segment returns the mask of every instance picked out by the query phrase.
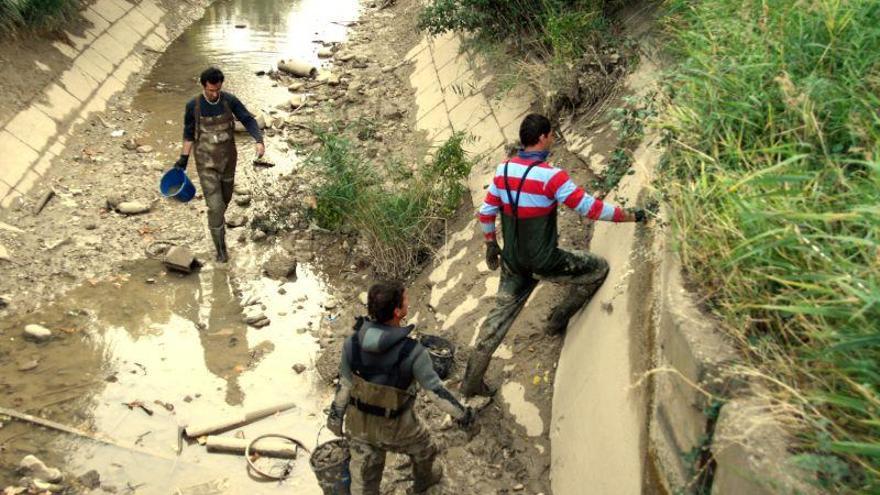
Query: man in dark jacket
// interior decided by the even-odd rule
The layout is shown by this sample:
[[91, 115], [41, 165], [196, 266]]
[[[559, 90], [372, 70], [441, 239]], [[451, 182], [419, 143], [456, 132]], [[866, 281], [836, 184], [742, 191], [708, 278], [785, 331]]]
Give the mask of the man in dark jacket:
[[212, 66], [204, 71], [199, 78], [204, 92], [188, 102], [185, 109], [182, 153], [175, 166], [182, 169], [186, 168], [191, 150], [195, 150], [197, 170], [208, 210], [208, 224], [219, 262], [228, 262], [228, 253], [225, 240], [225, 211], [232, 197], [237, 156], [237, 151], [234, 138], [234, 119], [239, 120], [256, 142], [256, 154], [260, 158], [265, 152], [261, 130], [255, 118], [234, 95], [221, 91], [225, 75], [218, 69]]
[[[559, 204], [563, 204], [589, 219], [613, 222], [644, 222], [647, 216], [643, 210], [626, 210], [593, 197], [574, 184], [567, 172], [546, 161], [555, 138], [549, 120], [542, 115], [530, 114], [522, 121], [519, 132], [522, 150], [498, 166], [478, 216], [486, 240], [486, 263], [491, 270], [501, 267], [501, 279], [495, 303], [480, 330], [480, 342], [470, 355], [460, 391], [466, 397], [492, 394], [482, 379], [492, 356], [540, 280], [569, 284], [571, 288], [549, 317], [548, 333], [557, 333], [565, 329], [571, 316], [585, 304], [600, 287], [608, 273], [608, 265], [605, 260], [588, 252], [564, 250], [558, 247], [557, 210]], [[503, 252], [496, 240], [496, 218], [500, 211], [504, 245]]]
[[328, 419], [328, 428], [341, 437], [344, 423], [350, 442], [352, 495], [379, 495], [382, 476], [387, 451], [406, 454], [411, 458], [415, 493], [421, 493], [440, 481], [443, 471], [433, 464], [438, 451], [428, 432], [413, 411], [417, 383], [428, 393], [433, 403], [449, 414], [463, 427], [469, 427], [473, 418], [473, 409], [464, 407], [444, 386], [434, 369], [427, 349], [409, 336], [415, 326], [400, 327], [401, 321], [407, 316], [408, 302], [404, 287], [398, 283], [377, 283], [368, 291], [368, 311], [371, 319], [359, 319], [354, 332], [344, 343], [339, 375], [340, 382]]

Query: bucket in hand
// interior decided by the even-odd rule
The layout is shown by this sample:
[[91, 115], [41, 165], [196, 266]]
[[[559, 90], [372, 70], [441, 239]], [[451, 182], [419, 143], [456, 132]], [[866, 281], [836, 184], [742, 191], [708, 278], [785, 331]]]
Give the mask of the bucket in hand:
[[163, 196], [167, 197], [171, 197], [182, 202], [189, 202], [195, 195], [196, 190], [194, 185], [189, 179], [183, 169], [175, 167], [166, 172], [162, 177], [160, 183], [160, 191]]
[[454, 363], [455, 346], [448, 340], [438, 336], [423, 334], [420, 339], [420, 343], [428, 349], [434, 369], [440, 378], [445, 380], [449, 375]]
[[335, 439], [323, 443], [317, 446], [312, 453], [310, 459], [310, 465], [319, 483], [324, 495], [350, 495], [351, 478], [349, 469], [350, 457], [348, 441], [344, 439]]

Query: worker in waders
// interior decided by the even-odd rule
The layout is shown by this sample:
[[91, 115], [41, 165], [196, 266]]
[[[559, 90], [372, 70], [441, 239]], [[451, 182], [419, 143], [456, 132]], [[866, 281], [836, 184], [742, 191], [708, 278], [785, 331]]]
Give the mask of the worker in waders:
[[440, 481], [443, 470], [433, 464], [439, 450], [412, 409], [416, 395], [416, 382], [425, 390], [433, 403], [452, 416], [461, 427], [470, 428], [474, 415], [473, 410], [465, 407], [445, 388], [433, 367], [429, 352], [409, 335], [415, 326], [400, 327], [407, 314], [408, 302], [404, 287], [398, 283], [377, 283], [370, 288], [368, 294], [369, 319], [359, 318], [352, 334], [344, 342], [339, 374], [339, 387], [330, 410], [327, 425], [338, 437], [343, 435], [343, 417], [350, 444], [351, 494], [356, 495], [378, 495], [387, 451], [409, 455], [412, 463], [415, 493], [421, 493]]
[[[558, 246], [557, 219], [557, 205], [561, 203], [590, 219], [617, 222], [645, 222], [645, 212], [641, 210], [628, 211], [594, 198], [573, 183], [565, 171], [547, 162], [554, 137], [549, 120], [542, 115], [530, 114], [522, 121], [519, 132], [522, 148], [517, 154], [498, 166], [478, 216], [485, 236], [487, 266], [494, 271], [501, 265], [501, 277], [494, 308], [490, 312], [480, 330], [480, 340], [469, 358], [461, 388], [464, 397], [492, 394], [483, 379], [491, 357], [540, 280], [571, 284], [572, 288], [548, 318], [548, 334], [564, 331], [571, 316], [587, 302], [603, 283], [608, 271], [606, 260], [587, 252], [562, 250]], [[503, 251], [496, 241], [496, 216], [500, 210], [502, 214]]]
[[234, 138], [234, 123], [237, 118], [256, 142], [256, 155], [261, 158], [265, 152], [261, 130], [255, 118], [234, 95], [221, 91], [225, 75], [218, 69], [213, 66], [204, 71], [199, 78], [204, 92], [187, 103], [184, 117], [183, 150], [174, 167], [186, 169], [191, 151], [195, 151], [196, 166], [202, 189], [208, 209], [208, 224], [217, 255], [217, 262], [228, 262], [228, 254], [225, 237], [225, 212], [232, 198], [237, 157], [237, 151]]

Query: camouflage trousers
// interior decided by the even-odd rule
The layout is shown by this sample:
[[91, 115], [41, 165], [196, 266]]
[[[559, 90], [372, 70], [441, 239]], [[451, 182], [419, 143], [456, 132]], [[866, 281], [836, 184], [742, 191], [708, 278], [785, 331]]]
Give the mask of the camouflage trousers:
[[559, 249], [557, 253], [561, 260], [553, 271], [529, 276], [523, 275], [513, 269], [506, 264], [502, 265], [501, 279], [494, 307], [490, 312], [480, 329], [479, 340], [468, 361], [461, 389], [463, 395], [470, 396], [485, 392], [483, 388], [483, 379], [492, 355], [503, 340], [514, 321], [540, 280], [572, 285], [565, 298], [554, 309], [549, 318], [548, 329], [555, 332], [564, 330], [569, 320], [595, 293], [601, 286], [607, 275], [609, 268], [607, 262], [600, 257], [584, 251], [568, 251]]
[[420, 485], [430, 478], [438, 449], [432, 440], [428, 431], [418, 419], [411, 408], [396, 418], [388, 418], [366, 414], [349, 405], [346, 415], [346, 428], [350, 436], [350, 449], [351, 495], [379, 495], [387, 451], [409, 455], [412, 465], [415, 492], [419, 492]]
[[218, 229], [223, 227], [225, 222], [225, 212], [232, 198], [233, 194], [235, 171], [234, 161], [231, 166], [227, 165], [223, 173], [213, 168], [198, 166], [198, 173], [201, 186], [208, 210], [207, 214], [209, 227], [213, 229]]

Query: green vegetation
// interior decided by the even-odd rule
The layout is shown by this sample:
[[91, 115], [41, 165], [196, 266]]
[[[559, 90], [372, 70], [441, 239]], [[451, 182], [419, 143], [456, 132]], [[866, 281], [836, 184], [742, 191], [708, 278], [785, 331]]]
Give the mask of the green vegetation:
[[79, 9], [81, 4], [80, 0], [0, 0], [0, 36], [12, 34], [25, 29], [32, 29], [41, 30], [54, 29], [69, 21]]
[[738, 340], [749, 359], [747, 374], [773, 392], [773, 403], [797, 434], [800, 466], [820, 472], [815, 482], [826, 492], [880, 492], [880, 250], [880, 162], [880, 2], [869, 0], [797, 2], [785, 1], [671, 0], [668, 24], [671, 46], [681, 63], [670, 75], [670, 106], [662, 111], [670, 145], [661, 181], [671, 205], [681, 253], [688, 275], [728, 333]]
[[[316, 206], [310, 213], [320, 227], [339, 232], [356, 232], [361, 238], [361, 243], [378, 275], [401, 279], [428, 258], [433, 248], [443, 239], [445, 223], [457, 210], [468, 190], [464, 183], [473, 165], [462, 148], [465, 138], [464, 134], [456, 133], [439, 148], [432, 161], [423, 165], [415, 172], [393, 160], [383, 164], [362, 156], [348, 139], [342, 134], [326, 131], [317, 133], [322, 148], [309, 158], [309, 166], [314, 166], [323, 172], [324, 181], [316, 191]], [[359, 135], [362, 129], [355, 129]]]

